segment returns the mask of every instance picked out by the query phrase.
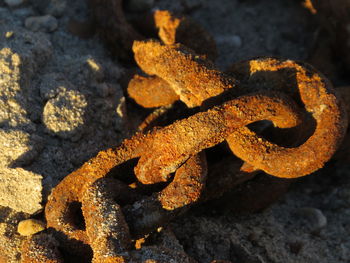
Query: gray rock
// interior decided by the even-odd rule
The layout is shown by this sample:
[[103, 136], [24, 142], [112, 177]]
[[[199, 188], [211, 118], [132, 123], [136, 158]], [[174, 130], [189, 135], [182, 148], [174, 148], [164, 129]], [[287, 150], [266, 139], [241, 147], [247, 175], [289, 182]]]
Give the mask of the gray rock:
[[56, 18], [50, 15], [45, 15], [43, 16], [38, 16], [28, 17], [25, 21], [25, 27], [30, 30], [35, 32], [39, 31], [46, 32], [52, 32], [56, 30], [58, 26], [58, 22]]
[[55, 98], [49, 100], [46, 104], [44, 108], [43, 115], [43, 122], [49, 132], [58, 136], [64, 139], [70, 139], [74, 141], [78, 140], [82, 133], [81, 133], [85, 123], [85, 115], [87, 107], [87, 102], [84, 95], [79, 92], [75, 90], [68, 90], [59, 93]]
[[236, 47], [241, 47], [242, 45], [242, 41], [241, 37], [237, 35], [233, 35], [231, 39], [231, 43]]
[[305, 208], [300, 208], [297, 210], [297, 214], [298, 214], [305, 218], [309, 223], [309, 227], [311, 230], [311, 232], [315, 233], [319, 231], [327, 226], [327, 219], [320, 209], [315, 208], [311, 207], [303, 207]]
[[42, 208], [42, 176], [25, 170], [21, 168], [14, 168], [16, 169], [8, 168], [0, 169], [0, 205], [9, 207], [17, 211], [21, 211], [26, 213], [33, 214], [41, 210]]

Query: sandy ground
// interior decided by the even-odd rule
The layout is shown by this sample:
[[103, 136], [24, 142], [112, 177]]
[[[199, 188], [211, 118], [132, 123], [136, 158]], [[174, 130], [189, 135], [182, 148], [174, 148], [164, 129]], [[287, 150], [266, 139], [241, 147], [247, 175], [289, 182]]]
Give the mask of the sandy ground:
[[[129, 133], [123, 122], [126, 96], [123, 92], [121, 77], [131, 67], [113, 59], [97, 37], [82, 39], [69, 33], [67, 29], [70, 19], [82, 21], [88, 17], [88, 10], [83, 0], [69, 1], [60, 0], [36, 1], [26, 1], [18, 6], [11, 6], [0, 0], [0, 144], [2, 148], [0, 156], [0, 252], [6, 254], [9, 262], [18, 262], [20, 258], [19, 246], [23, 239], [15, 232], [19, 220], [34, 217], [41, 218], [42, 206], [50, 191], [60, 180], [102, 149], [118, 145]], [[296, 182], [287, 194], [269, 208], [260, 213], [241, 215], [205, 204], [195, 208], [172, 223], [171, 227], [180, 243], [188, 254], [200, 262], [209, 262], [214, 259], [223, 259], [235, 262], [279, 262], [283, 263], [302, 262], [350, 262], [350, 170], [347, 164], [331, 161], [325, 168]], [[233, 63], [257, 56], [275, 56], [318, 63], [320, 67], [336, 85], [349, 84], [349, 80], [337, 71], [337, 65], [332, 66], [326, 52], [315, 60], [312, 56], [319, 45], [320, 27], [318, 20], [296, 0], [274, 0], [268, 1], [246, 0], [223, 0], [143, 1], [133, 1], [136, 6], [143, 2], [151, 2], [149, 8], [173, 10], [191, 16], [213, 35], [220, 55], [215, 63], [223, 70]], [[42, 21], [31, 21], [27, 18], [50, 15]], [[326, 43], [325, 51], [330, 51]]]

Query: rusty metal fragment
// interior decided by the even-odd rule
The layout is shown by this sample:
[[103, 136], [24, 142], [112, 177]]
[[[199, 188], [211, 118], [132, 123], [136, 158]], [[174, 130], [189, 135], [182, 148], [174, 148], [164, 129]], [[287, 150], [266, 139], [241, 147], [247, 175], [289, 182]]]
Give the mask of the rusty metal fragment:
[[135, 75], [130, 81], [128, 85], [128, 93], [130, 97], [134, 99], [137, 103], [143, 107], [148, 108], [158, 107], [171, 104], [178, 100], [179, 96], [175, 93], [173, 89], [170, 88], [168, 83], [162, 79], [158, 77], [154, 76], [148, 77], [144, 77], [139, 75]]
[[87, 188], [98, 179], [103, 177], [114, 167], [126, 160], [134, 158], [138, 156], [140, 149], [140, 143], [145, 139], [145, 135], [135, 135], [132, 141], [126, 139], [123, 144], [116, 149], [110, 149], [100, 152], [98, 155], [87, 162], [80, 168], [64, 178], [54, 189], [49, 197], [45, 210], [45, 214], [47, 222], [47, 226], [53, 228], [62, 233], [75, 244], [74, 241], [78, 241], [84, 244], [90, 244], [87, 236], [85, 230], [75, 224], [74, 218], [76, 215], [74, 212], [74, 207], [81, 202], [82, 195]]
[[294, 104], [282, 95], [276, 93], [269, 95], [259, 95], [255, 94], [243, 96], [207, 111], [198, 113], [186, 119], [178, 121], [171, 125], [156, 131], [147, 152], [142, 155], [135, 169], [135, 173], [139, 181], [145, 184], [150, 184], [167, 180], [170, 173], [175, 171], [184, 161], [194, 154], [199, 152], [204, 149], [211, 147], [225, 140], [232, 132], [241, 127], [260, 120], [268, 119], [272, 121], [276, 126], [285, 128], [292, 127], [298, 124], [300, 120], [299, 112]]
[[[132, 226], [134, 234], [147, 233], [145, 230], [151, 231], [157, 227], [162, 225], [170, 219], [169, 216], [173, 216], [178, 214], [178, 212], [168, 212], [165, 210], [172, 210], [186, 206], [197, 201], [202, 190], [206, 172], [205, 161], [204, 156], [198, 155], [185, 163], [177, 172], [173, 181], [164, 190], [150, 198], [145, 198], [122, 210], [116, 201], [126, 197], [116, 190], [120, 188], [119, 183], [112, 179], [104, 178], [97, 181], [87, 188], [82, 198], [82, 209], [86, 226], [86, 231], [89, 241], [94, 253], [93, 262], [130, 262], [129, 254], [127, 252], [131, 247], [131, 239], [128, 225]], [[173, 191], [178, 188], [178, 192]], [[123, 216], [123, 211], [126, 217]]]
[[[239, 157], [255, 167], [275, 176], [293, 178], [308, 174], [322, 167], [325, 162], [329, 160], [336, 150], [344, 136], [347, 126], [347, 117], [343, 106], [329, 82], [325, 77], [310, 66], [289, 60], [280, 60], [269, 58], [256, 59], [246, 62], [250, 65], [246, 72], [237, 70], [235, 76], [250, 78], [272, 78], [275, 87], [271, 89], [262, 87], [254, 89], [242, 85], [239, 91], [232, 83], [238, 83], [234, 78], [224, 75], [215, 69], [211, 64], [204, 60], [199, 62], [196, 56], [184, 47], [179, 45], [165, 46], [155, 41], [143, 41], [134, 43], [135, 59], [143, 70], [149, 74], [156, 74], [168, 82], [184, 102], [189, 106], [199, 106], [207, 100], [220, 94], [227, 93], [234, 97], [236, 93], [241, 93], [245, 88], [247, 92], [253, 91], [260, 92], [267, 89], [285, 92], [298, 99], [298, 101], [312, 117], [316, 123], [315, 131], [310, 136], [305, 143], [298, 147], [290, 148], [281, 147], [258, 136], [246, 127], [242, 127], [228, 136], [227, 140], [233, 152]], [[287, 79], [292, 81], [286, 88], [282, 85], [283, 73], [280, 77], [272, 74], [284, 71], [289, 73]], [[239, 62], [235, 67], [245, 64]]]
[[198, 56], [191, 50], [180, 44], [170, 45], [162, 45], [160, 42], [153, 40], [148, 41], [135, 41], [133, 45], [133, 49], [135, 56], [135, 60], [144, 72], [150, 75], [156, 75], [168, 82], [171, 87], [185, 104], [189, 107], [194, 107], [199, 106], [206, 100], [222, 93], [227, 90], [236, 86], [237, 81], [214, 68], [213, 64], [202, 56]]
[[188, 159], [175, 173], [173, 181], [164, 189], [159, 193], [158, 198], [164, 209], [168, 210], [172, 210], [186, 206], [194, 203], [198, 201], [203, 190], [205, 185], [207, 175], [207, 171], [206, 158], [204, 152], [201, 152]]
[[[153, 15], [155, 26], [158, 30], [158, 36], [165, 45], [173, 45], [177, 43], [183, 44], [193, 50], [198, 54], [214, 61], [217, 56], [216, 44], [212, 36], [207, 33], [202, 27], [189, 18], [175, 15], [168, 11], [164, 10], [156, 10]], [[129, 82], [128, 89], [129, 96], [134, 99], [137, 103], [146, 108], [164, 106], [172, 103], [179, 99], [179, 97], [169, 83], [158, 76], [142, 77], [135, 75], [133, 79]], [[157, 99], [163, 97], [163, 100]]]
[[[174, 15], [167, 11], [155, 11], [154, 20], [163, 44], [156, 40], [131, 42], [142, 38], [124, 18], [121, 0], [91, 0], [96, 21], [99, 25], [101, 36], [111, 44], [119, 43], [116, 49], [120, 56], [128, 56], [131, 46], [135, 54], [135, 59], [143, 71], [151, 77], [134, 76], [128, 87], [129, 94], [136, 102], [145, 107], [157, 107], [171, 104], [179, 99], [196, 113], [162, 128], [157, 127], [126, 140], [117, 148], [104, 150], [68, 176], [52, 191], [45, 209], [47, 224], [73, 253], [84, 253], [84, 247], [91, 247], [93, 254], [93, 262], [137, 262], [144, 260], [155, 262], [194, 262], [183, 253], [160, 246], [156, 247], [139, 244], [137, 250], [132, 249], [133, 239], [143, 237], [186, 211], [194, 203], [224, 196], [237, 200], [232, 207], [242, 211], [246, 206], [255, 211], [263, 208], [287, 189], [290, 181], [272, 177], [257, 175], [259, 170], [280, 177], [294, 178], [311, 173], [322, 167], [331, 157], [339, 146], [346, 132], [348, 118], [343, 104], [327, 79], [312, 67], [295, 61], [270, 58], [261, 58], [235, 64], [229, 72], [224, 73], [218, 70], [208, 58], [215, 58], [215, 44], [210, 36], [200, 27], [187, 18]], [[283, 145], [267, 140], [246, 126], [266, 119], [283, 131], [292, 128], [293, 140]], [[204, 151], [225, 141], [233, 153], [241, 159], [225, 157], [212, 163], [207, 180], [207, 162]], [[29, 247], [42, 252], [49, 248], [51, 253], [56, 253], [57, 248], [50, 245], [46, 248], [35, 236], [24, 245], [23, 258], [30, 262]], [[134, 182], [123, 183], [125, 169], [118, 170], [111, 176], [112, 168], [118, 168], [134, 158]], [[141, 125], [140, 130], [150, 129], [155, 118], [164, 112], [162, 108], [157, 114], [152, 115]], [[76, 219], [80, 206], [82, 211], [80, 221]], [[223, 103], [211, 108], [206, 109], [218, 101]], [[58, 254], [52, 262], [61, 262]], [[152, 192], [144, 193], [151, 184]], [[223, 167], [232, 174], [223, 174]], [[238, 188], [231, 191], [231, 188], [246, 182]], [[272, 187], [277, 194], [268, 194]], [[256, 193], [265, 197], [257, 200]]]
[[176, 15], [166, 10], [158, 10], [153, 13], [155, 25], [158, 30], [158, 35], [164, 44], [168, 45], [172, 45], [176, 43], [180, 43], [196, 51], [197, 54], [202, 55], [206, 55], [209, 59], [214, 61], [217, 56], [216, 44], [212, 36], [205, 31], [201, 26], [188, 17]]
[[134, 236], [138, 237], [150, 232], [172, 220], [172, 219], [188, 210], [190, 206], [198, 201], [204, 188], [207, 175], [207, 166], [204, 151], [188, 159], [175, 173], [173, 181], [161, 191], [152, 195], [152, 196], [144, 198], [136, 202], [132, 205], [125, 206], [123, 209], [128, 224], [133, 235]]
[[[198, 200], [204, 184], [206, 172], [202, 157], [195, 154], [224, 140], [234, 129], [258, 120], [268, 118], [278, 126], [287, 127], [293, 126], [300, 120], [295, 106], [279, 94], [268, 95], [249, 95], [238, 98], [206, 112], [201, 112], [161, 129], [156, 129], [149, 133], [136, 135], [130, 140], [125, 140], [121, 146], [116, 149], [109, 149], [100, 153], [94, 158], [87, 162], [79, 169], [67, 176], [53, 191], [49, 197], [45, 212], [48, 226], [66, 235], [68, 240], [77, 241], [90, 245], [98, 251], [103, 251], [104, 247], [100, 247], [104, 242], [92, 243], [97, 237], [94, 231], [95, 224], [93, 218], [99, 217], [101, 213], [88, 213], [89, 209], [94, 211], [99, 208], [103, 209], [104, 205], [98, 206], [94, 201], [88, 202], [84, 196], [86, 191], [96, 197], [95, 193], [91, 187], [97, 179], [105, 177], [112, 168], [130, 159], [140, 157], [138, 164], [135, 169], [136, 175], [140, 182], [151, 184], [168, 180], [170, 173], [175, 172], [174, 180], [160, 193], [141, 200], [122, 210], [127, 222], [133, 233], [149, 231], [169, 220], [180, 213], [190, 204]], [[85, 222], [86, 229], [77, 225], [72, 212], [72, 204], [83, 203], [83, 213], [88, 218], [89, 222]], [[126, 230], [120, 212], [112, 222], [117, 222], [122, 229]], [[107, 225], [102, 222], [104, 217], [98, 219], [102, 227]], [[117, 205], [112, 214], [119, 210]], [[108, 203], [106, 207], [112, 206]]]
[[[247, 128], [242, 128], [240, 132], [232, 133], [227, 139], [228, 144], [235, 155], [269, 174], [280, 177], [287, 178], [295, 178], [309, 174], [323, 167], [324, 163], [330, 159], [338, 148], [344, 137], [347, 127], [347, 115], [342, 102], [334, 90], [331, 84], [324, 76], [309, 65], [299, 63], [289, 60], [280, 60], [268, 58], [266, 59], [258, 59], [249, 61], [249, 71], [246, 76], [253, 79], [257, 76], [266, 76], [270, 73], [286, 70], [290, 70], [294, 72], [296, 85], [294, 86], [294, 90], [286, 91], [295, 97], [299, 96], [304, 108], [315, 121], [317, 125], [310, 137], [303, 143], [299, 146], [290, 148], [282, 147], [268, 141], [258, 136]], [[284, 87], [279, 83], [275, 86], [282, 91]], [[277, 78], [275, 82], [282, 81]]]

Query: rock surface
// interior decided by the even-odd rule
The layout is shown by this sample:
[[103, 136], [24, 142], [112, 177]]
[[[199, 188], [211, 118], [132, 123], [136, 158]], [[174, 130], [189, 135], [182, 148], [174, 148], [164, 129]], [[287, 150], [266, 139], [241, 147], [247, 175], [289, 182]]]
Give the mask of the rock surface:
[[21, 168], [2, 168], [0, 171], [0, 205], [9, 207], [16, 210], [31, 214], [34, 214], [42, 209], [42, 176], [25, 170]]

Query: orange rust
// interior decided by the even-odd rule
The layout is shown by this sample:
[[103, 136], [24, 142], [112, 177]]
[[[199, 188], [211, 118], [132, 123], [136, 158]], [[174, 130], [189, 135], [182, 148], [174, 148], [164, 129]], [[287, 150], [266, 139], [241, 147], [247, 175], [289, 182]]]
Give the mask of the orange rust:
[[[129, 262], [129, 255], [127, 252], [131, 247], [131, 241], [128, 224], [126, 223], [142, 221], [138, 216], [137, 211], [133, 211], [128, 217], [124, 218], [121, 208], [114, 202], [121, 198], [122, 193], [116, 191], [119, 187], [117, 182], [113, 179], [103, 178], [94, 182], [84, 193], [82, 198], [82, 209], [85, 221], [86, 231], [89, 241], [94, 253], [93, 262], [109, 262], [107, 259], [111, 262]], [[163, 224], [164, 219], [169, 219], [169, 213], [165, 210], [172, 210], [184, 207], [197, 201], [205, 180], [206, 172], [205, 158], [202, 153], [194, 157], [189, 159], [179, 170], [175, 175], [174, 181], [167, 186], [164, 190], [157, 194], [160, 202], [162, 206], [154, 206], [154, 199], [146, 197], [140, 201], [143, 206], [133, 205], [132, 207], [137, 210], [138, 207], [148, 207], [147, 216], [149, 219], [154, 213], [155, 224]], [[179, 191], [173, 191], [175, 187]], [[150, 223], [148, 218], [146, 223]], [[196, 185], [190, 185], [196, 182]]]
[[[159, 37], [165, 45], [172, 45], [178, 43], [180, 43], [192, 49], [198, 54], [211, 60], [215, 60], [217, 56], [216, 45], [212, 37], [201, 27], [189, 18], [182, 16], [177, 16], [168, 11], [157, 10], [153, 13], [155, 25], [159, 31], [158, 33]], [[142, 77], [136, 74], [133, 79], [129, 82], [128, 89], [129, 94], [137, 103], [146, 108], [164, 106], [172, 103], [179, 99], [179, 97], [169, 83], [158, 76]]]
[[207, 33], [200, 25], [194, 22], [191, 18], [183, 16], [176, 15], [172, 13], [167, 10], [158, 10], [153, 13], [155, 25], [158, 30], [158, 35], [164, 44], [168, 45], [172, 45], [176, 43], [180, 43], [196, 51], [196, 53], [200, 55], [204, 55], [211, 60], [215, 60], [217, 56], [216, 44], [212, 36]]
[[[139, 134], [129, 140], [125, 140], [121, 146], [116, 149], [109, 149], [100, 153], [94, 158], [87, 162], [79, 169], [67, 176], [51, 193], [45, 211], [48, 226], [62, 232], [73, 240], [78, 240], [93, 247], [94, 252], [104, 250], [100, 247], [103, 242], [97, 242], [95, 249], [96, 229], [96, 224], [102, 226], [105, 219], [94, 204], [84, 193], [91, 193], [93, 184], [97, 179], [102, 178], [115, 166], [132, 158], [141, 157], [135, 171], [140, 182], [147, 183], [153, 183], [167, 179], [169, 174], [185, 163], [175, 175], [174, 181], [158, 195], [140, 201], [140, 208], [153, 212], [155, 216], [152, 220], [150, 215], [143, 221], [137, 217], [127, 219], [136, 221], [136, 231], [145, 227], [161, 225], [164, 220], [174, 217], [180, 212], [179, 208], [186, 206], [198, 200], [203, 187], [206, 170], [203, 157], [193, 155], [208, 147], [212, 146], [224, 140], [234, 129], [258, 120], [267, 118], [283, 127], [295, 126], [299, 119], [295, 106], [279, 95], [249, 95], [238, 98], [206, 112], [200, 112], [188, 118], [175, 123], [162, 129], [157, 129], [145, 135]], [[73, 202], [82, 202], [83, 213], [86, 218], [86, 231], [77, 228], [70, 219], [69, 212], [69, 205]], [[128, 232], [125, 224], [121, 224], [125, 230], [115, 233]], [[140, 213], [130, 209], [133, 215]], [[99, 255], [106, 254], [105, 252], [95, 252]], [[111, 207], [112, 203], [101, 207]], [[174, 210], [174, 212], [165, 212], [168, 210]], [[117, 206], [113, 211], [118, 211]], [[161, 210], [162, 216], [158, 217]], [[121, 213], [117, 218], [122, 218]], [[260, 105], [253, 108], [252, 105]], [[96, 222], [95, 217], [100, 218]], [[264, 104], [258, 103], [263, 100]], [[137, 168], [142, 166], [142, 170]]]
[[[274, 89], [294, 96], [299, 96], [304, 108], [317, 122], [315, 131], [303, 145], [293, 148], [287, 148], [281, 147], [258, 136], [247, 128], [242, 126], [226, 138], [232, 150], [237, 156], [246, 161], [257, 169], [261, 169], [270, 174], [280, 177], [294, 178], [308, 174], [322, 167], [325, 162], [329, 160], [339, 146], [347, 127], [347, 118], [343, 106], [329, 82], [325, 77], [310, 66], [289, 60], [281, 60], [269, 58], [248, 61], [250, 68], [234, 73], [241, 78], [254, 79], [255, 76], [269, 78], [270, 73], [288, 70], [286, 80], [290, 80], [286, 90], [282, 85], [281, 77], [271, 75], [273, 79]], [[198, 106], [212, 97], [229, 92], [231, 97], [245, 89], [238, 91], [232, 83], [237, 83], [233, 78], [229, 78], [218, 71], [206, 60], [198, 62], [198, 58], [189, 50], [180, 45], [165, 46], [155, 41], [136, 41], [133, 47], [136, 61], [147, 74], [155, 74], [168, 82], [184, 102], [189, 106]], [[249, 92], [251, 88], [242, 86]], [[297, 85], [293, 85], [293, 77]], [[236, 68], [243, 63], [237, 63]], [[137, 169], [141, 169], [140, 162]], [[140, 170], [135, 173], [141, 175]], [[261, 88], [256, 91], [262, 92]], [[148, 162], [153, 159], [149, 158]]]
[[305, 8], [309, 10], [313, 15], [317, 13], [317, 11], [313, 5], [312, 0], [304, 0], [304, 2], [302, 4]]
[[[301, 145], [297, 147], [287, 148], [279, 146], [264, 139], [257, 136], [247, 128], [242, 128], [239, 132], [233, 133], [226, 139], [231, 149], [235, 155], [267, 173], [278, 177], [289, 178], [295, 178], [309, 174], [321, 168], [333, 155], [339, 146], [345, 134], [347, 127], [347, 115], [341, 101], [337, 96], [331, 84], [324, 76], [309, 65], [299, 63], [289, 60], [280, 60], [268, 58], [264, 59], [258, 59], [249, 61], [250, 68], [247, 77], [253, 79], [255, 75], [262, 74], [267, 74], [267, 72], [276, 72], [287, 69], [291, 69], [295, 72], [296, 86], [293, 93], [299, 94], [301, 101], [304, 105], [305, 109], [316, 120], [316, 127], [312, 135]], [[284, 88], [280, 85], [279, 89]]]
[[148, 149], [141, 157], [135, 169], [135, 173], [139, 181], [145, 184], [150, 184], [167, 180], [170, 173], [175, 171], [185, 160], [204, 149], [211, 147], [223, 141], [233, 132], [237, 129], [256, 121], [267, 119], [271, 120], [277, 126], [283, 128], [293, 127], [300, 122], [300, 117], [299, 112], [294, 104], [289, 100], [279, 93], [270, 94], [266, 93], [266, 95], [254, 94], [243, 96], [225, 103], [208, 111], [198, 113], [186, 119], [178, 121], [164, 128], [157, 130], [153, 133], [152, 143], [150, 144]]
[[89, 242], [85, 231], [78, 229], [67, 215], [69, 211], [69, 205], [75, 202], [80, 202], [82, 194], [94, 181], [105, 176], [112, 168], [126, 160], [137, 157], [139, 153], [139, 147], [142, 141], [146, 139], [144, 135], [137, 135], [131, 140], [125, 140], [122, 145], [115, 149], [109, 149], [105, 151], [101, 151], [98, 155], [87, 162], [81, 167], [64, 178], [53, 190], [48, 199], [45, 209], [45, 214], [48, 226], [60, 231], [72, 240], [77, 240], [82, 242], [85, 244], [89, 244]]
[[207, 173], [206, 159], [203, 151], [190, 158], [178, 169], [175, 174], [174, 179], [166, 188], [159, 193], [158, 199], [161, 203], [163, 208], [169, 210], [173, 210], [197, 202], [201, 194], [205, 184]]
[[135, 75], [128, 85], [128, 89], [127, 89], [129, 96], [135, 100], [138, 104], [146, 108], [150, 108], [163, 106], [171, 104], [178, 100], [179, 96], [170, 88], [167, 82], [158, 77], [153, 76], [149, 77], [144, 77], [139, 75]]
[[141, 239], [137, 239], [135, 242], [135, 249], [137, 249], [137, 250], [142, 248], [142, 247], [146, 240], [144, 239], [146, 238], [139, 238]]
[[212, 63], [207, 60], [202, 56], [198, 56], [191, 50], [180, 44], [170, 45], [163, 45], [157, 41], [150, 40], [148, 41], [135, 41], [133, 45], [133, 49], [135, 56], [135, 60], [144, 72], [150, 75], [156, 75], [169, 83], [169, 84], [184, 103], [189, 107], [201, 106], [202, 102], [221, 93], [236, 86], [236, 81], [215, 69]]
[[[124, 141], [120, 147], [101, 152], [76, 171], [66, 177], [53, 191], [45, 211], [48, 225], [65, 234], [70, 238], [92, 246], [94, 253], [94, 262], [123, 262], [128, 260], [128, 250], [131, 243], [129, 229], [134, 233], [148, 232], [186, 210], [188, 206], [198, 200], [204, 187], [206, 172], [205, 159], [198, 153], [207, 148], [226, 140], [234, 153], [248, 163], [242, 169], [250, 175], [240, 178], [242, 182], [259, 168], [276, 176], [293, 178], [307, 174], [321, 167], [332, 155], [340, 143], [347, 127], [347, 118], [342, 105], [328, 81], [319, 73], [309, 66], [287, 60], [267, 59], [250, 60], [248, 72], [237, 72], [244, 78], [264, 77], [266, 73], [277, 72], [287, 69], [293, 72], [298, 87], [288, 86], [287, 95], [298, 94], [300, 103], [317, 123], [314, 133], [300, 146], [292, 148], [284, 148], [259, 137], [244, 126], [260, 120], [270, 120], [278, 127], [289, 128], [300, 124], [302, 118], [299, 110], [289, 97], [277, 92], [267, 92], [264, 88], [255, 93], [238, 97], [205, 112], [201, 112], [161, 129], [156, 129], [144, 135], [138, 134], [131, 139]], [[233, 78], [215, 69], [212, 63], [203, 56], [197, 56], [189, 49], [181, 45], [162, 45], [154, 40], [146, 42], [136, 42], [133, 46], [136, 60], [147, 74], [155, 74], [156, 83], [161, 82], [159, 78], [164, 79], [165, 87], [159, 94], [169, 91], [169, 86], [174, 90], [178, 97], [191, 107], [200, 106], [206, 101], [227, 92], [232, 93], [230, 97], [235, 97], [238, 82]], [[175, 172], [174, 180], [162, 191], [137, 201], [134, 206], [123, 208], [114, 203], [111, 189], [104, 194], [100, 195], [104, 190], [95, 186], [102, 182], [97, 180], [104, 177], [114, 167], [130, 159], [140, 157], [135, 170], [138, 181], [147, 185], [168, 180], [171, 173]], [[67, 215], [71, 202], [81, 202], [87, 230], [78, 229]], [[147, 97], [155, 86], [151, 86], [148, 90], [142, 90]], [[170, 26], [176, 28], [181, 23], [174, 20]], [[150, 78], [145, 78], [143, 85], [148, 82], [152, 83]], [[114, 239], [113, 247], [109, 243], [109, 238]], [[104, 220], [113, 217], [111, 224]], [[283, 91], [280, 85], [276, 85], [278, 91]], [[280, 83], [279, 76], [275, 77], [276, 83]], [[254, 90], [247, 87], [247, 92]], [[157, 103], [165, 103], [159, 99]], [[161, 27], [161, 21], [157, 24]]]

